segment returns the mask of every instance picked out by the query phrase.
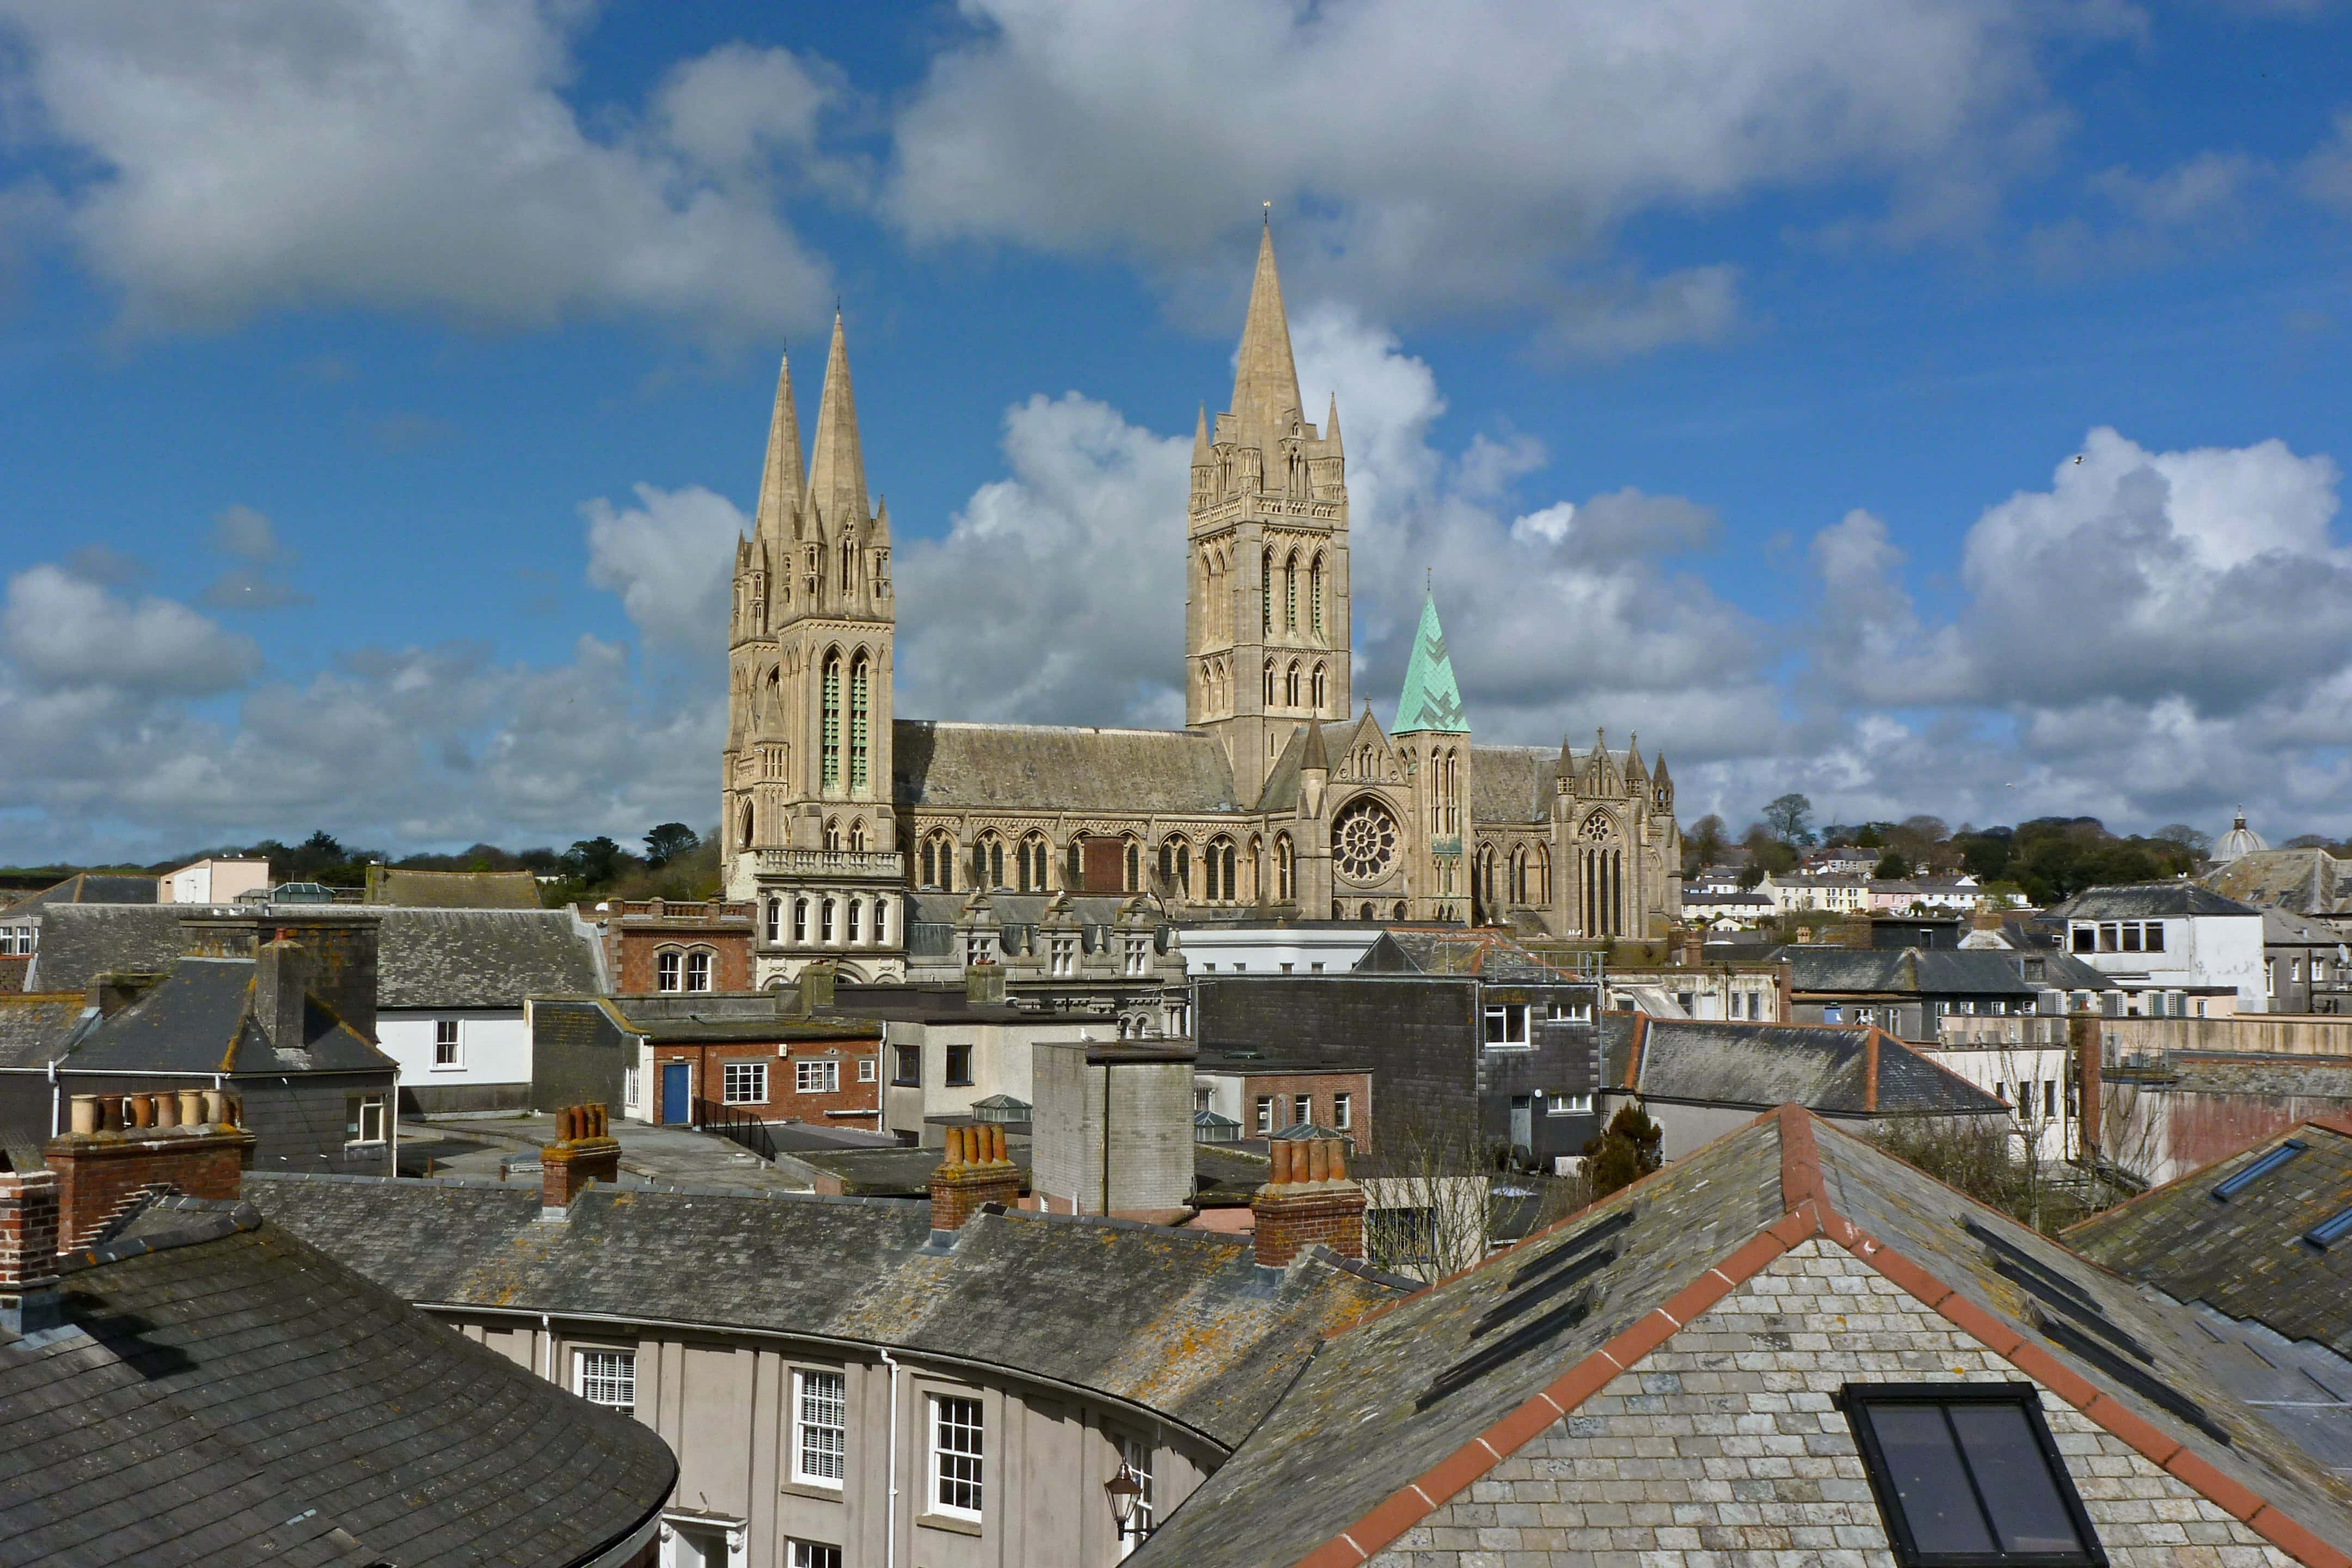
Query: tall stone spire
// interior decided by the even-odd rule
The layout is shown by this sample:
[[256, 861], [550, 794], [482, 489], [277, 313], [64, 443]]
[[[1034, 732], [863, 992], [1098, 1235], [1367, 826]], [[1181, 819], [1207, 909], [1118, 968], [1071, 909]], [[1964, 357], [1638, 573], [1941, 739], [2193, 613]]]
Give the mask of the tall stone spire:
[[1335, 456], [1340, 455], [1343, 449], [1340, 434], [1336, 389], [1330, 398], [1326, 427], [1322, 433], [1323, 439], [1328, 443], [1330, 452]]
[[787, 353], [781, 364], [755, 516], [755, 533], [770, 545], [772, 560], [777, 545], [793, 538], [794, 519], [802, 501], [803, 484], [801, 441]]
[[1300, 395], [1268, 225], [1263, 233], [1247, 313], [1237, 355], [1236, 378], [1231, 408], [1239, 425], [1243, 443], [1264, 447], [1287, 430], [1287, 419], [1300, 410]]
[[1414, 640], [1391, 734], [1427, 731], [1467, 733], [1471, 729], [1450, 661], [1433, 595], [1427, 597]]
[[807, 499], [821, 515], [827, 537], [838, 538], [846, 527], [863, 528], [869, 519], [860, 444], [842, 319], [837, 311], [829, 351], [808, 477]]

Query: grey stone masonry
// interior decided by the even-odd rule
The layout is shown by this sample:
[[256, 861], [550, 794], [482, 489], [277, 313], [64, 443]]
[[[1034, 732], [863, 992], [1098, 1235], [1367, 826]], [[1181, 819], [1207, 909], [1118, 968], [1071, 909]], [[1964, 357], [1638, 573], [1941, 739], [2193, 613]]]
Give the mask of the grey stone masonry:
[[[1791, 1250], [1370, 1560], [1374, 1568], [1893, 1568], [1894, 1558], [1852, 1436], [1832, 1399], [1848, 1380], [2013, 1382], [2032, 1379], [1842, 1247], [1819, 1237]], [[2103, 1545], [2116, 1568], [2290, 1568], [2290, 1557], [2044, 1389], [2042, 1408]]]

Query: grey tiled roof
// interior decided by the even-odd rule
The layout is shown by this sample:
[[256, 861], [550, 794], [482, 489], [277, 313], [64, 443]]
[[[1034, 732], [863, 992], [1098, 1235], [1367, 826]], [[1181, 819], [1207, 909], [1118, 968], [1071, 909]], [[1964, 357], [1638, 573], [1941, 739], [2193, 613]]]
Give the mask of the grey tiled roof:
[[[379, 1006], [390, 1009], [519, 1008], [529, 995], [593, 994], [605, 988], [594, 937], [566, 910], [466, 910], [385, 908], [376, 911], [379, 935]], [[179, 906], [87, 905], [47, 910], [32, 979], [43, 990], [83, 990], [96, 974], [110, 970], [161, 971], [184, 950]]]
[[79, 873], [57, 884], [1, 907], [0, 915], [21, 915], [60, 905], [95, 903], [154, 904], [158, 895], [158, 880], [154, 876], [95, 873]]
[[1470, 752], [1473, 819], [1481, 825], [1531, 824], [1549, 820], [1559, 770], [1560, 755], [1556, 748], [1473, 746]]
[[308, 1008], [303, 1047], [298, 1052], [275, 1049], [252, 1015], [256, 964], [249, 959], [184, 958], [175, 961], [164, 980], [121, 1010], [88, 1026], [76, 1039], [68, 1064], [78, 1070], [265, 1073], [353, 1070], [392, 1072], [397, 1065], [369, 1040], [313, 1004]]
[[285, 1179], [253, 1173], [245, 1193], [272, 1218], [416, 1301], [541, 1311], [576, 1311], [820, 1335], [1027, 1371], [1138, 1405], [1229, 1447], [1240, 1441], [1280, 1395], [1323, 1333], [1394, 1295], [1388, 1288], [1317, 1263], [1273, 1279], [1259, 1270], [1245, 1238], [1021, 1214], [984, 1215], [966, 1224], [951, 1250], [930, 1252], [927, 1205], [872, 1199], [589, 1191], [562, 1225], [540, 1224], [538, 1193], [424, 1181]]
[[[2108, 989], [2114, 982], [2092, 967], [2063, 953], [2038, 950], [2031, 953], [1987, 949], [1941, 949], [1863, 950], [1812, 946], [1790, 946], [1775, 956], [1790, 963], [1792, 990], [1798, 994], [1927, 995], [1968, 994], [2009, 996], [2027, 1001], [2042, 989]], [[2043, 979], [2034, 983], [2023, 978], [2028, 961], [2041, 964]]]
[[658, 1508], [677, 1476], [675, 1460], [650, 1427], [592, 1406], [411, 1310], [394, 1296], [244, 1208], [173, 1200], [142, 1216], [108, 1260], [68, 1274], [63, 1293], [68, 1327], [22, 1339], [0, 1331], [0, 1560], [58, 1564], [473, 1564], [582, 1562], [625, 1540]]
[[1473, 975], [1495, 984], [1574, 984], [1580, 979], [1575, 973], [1547, 962], [1529, 950], [1490, 929], [1424, 929], [1391, 927], [1383, 931], [1357, 963], [1357, 973], [1408, 973], [1433, 975]]
[[2352, 872], [2346, 862], [2317, 847], [2252, 851], [2238, 858], [2202, 877], [2203, 885], [2230, 899], [2314, 915], [2352, 913]]
[[893, 738], [896, 799], [902, 805], [952, 808], [1057, 810], [1202, 814], [1237, 808], [1227, 753], [1216, 738], [1200, 732], [905, 721], [895, 721]]
[[[2352, 1489], [2209, 1367], [2214, 1339], [2189, 1307], [2143, 1293], [1829, 1123], [1805, 1117], [1819, 1173], [1817, 1188], [1790, 1150], [1784, 1115], [1766, 1116], [1532, 1239], [1332, 1337], [1242, 1448], [1179, 1508], [1133, 1560], [1139, 1568], [1213, 1562], [1223, 1568], [1275, 1568], [1297, 1562], [1391, 1500], [1411, 1520], [1441, 1498], [1406, 1492], [1448, 1461], [1467, 1462], [1475, 1474], [1508, 1449], [1476, 1446], [1545, 1389], [1708, 1273], [1734, 1266], [1734, 1255], [1790, 1216], [1810, 1227], [1813, 1192], [1872, 1239], [1856, 1256], [1892, 1254], [1915, 1268], [1896, 1284], [1917, 1279], [2038, 1348], [2172, 1447], [2174, 1444], [2340, 1548], [2352, 1541]], [[2149, 1352], [2147, 1373], [2125, 1380], [2046, 1331], [2046, 1282], [2029, 1291], [2021, 1277], [2057, 1281], [2076, 1310], [2101, 1317]], [[1589, 1310], [1550, 1321], [1520, 1307], [1523, 1335], [1480, 1334], [1481, 1320], [1528, 1269], [1570, 1257]], [[2147, 1390], [2184, 1398], [2226, 1441], [2190, 1426]], [[1625, 1350], [1580, 1387], [1599, 1389], [1642, 1352]], [[1900, 1343], [1885, 1345], [1889, 1368], [1921, 1365]]]
[[73, 1029], [84, 1008], [84, 997], [79, 993], [64, 994], [0, 994], [0, 1067], [38, 1065], [53, 1058]]
[[[2290, 1338], [2314, 1340], [2352, 1356], [2352, 1241], [2323, 1250], [2297, 1239], [2315, 1225], [2352, 1206], [2352, 1118], [2336, 1116], [2264, 1139], [2231, 1157], [2145, 1194], [2070, 1229], [2063, 1239], [2081, 1252], [2128, 1278], [2144, 1280], [2179, 1300], [2204, 1302], [2231, 1318], [2254, 1320]], [[2305, 1142], [2307, 1151], [2223, 1202], [2211, 1195], [2219, 1184], [2291, 1139]]]
[[2052, 920], [2083, 919], [2095, 920], [2216, 915], [2250, 915], [2257, 912], [2254, 907], [2221, 895], [2192, 881], [2177, 879], [2168, 881], [2093, 887], [2053, 906], [2044, 912]]
[[1610, 1084], [1664, 1099], [1759, 1109], [1792, 1102], [1823, 1114], [1852, 1117], [1894, 1114], [2006, 1115], [2001, 1101], [1894, 1037], [1871, 1026], [1801, 1026], [1682, 1020], [1611, 1012], [1600, 1023]]

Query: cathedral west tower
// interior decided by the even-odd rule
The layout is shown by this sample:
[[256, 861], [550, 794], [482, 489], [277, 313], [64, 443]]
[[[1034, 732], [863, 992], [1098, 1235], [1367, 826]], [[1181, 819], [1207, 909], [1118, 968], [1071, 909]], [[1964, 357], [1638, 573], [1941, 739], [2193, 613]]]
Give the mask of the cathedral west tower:
[[1186, 723], [1218, 736], [1228, 753], [1236, 788], [1249, 797], [1265, 782], [1288, 741], [1306, 721], [1348, 718], [1351, 697], [1347, 493], [1336, 395], [1322, 429], [1305, 421], [1269, 228], [1264, 231], [1238, 354], [1231, 409], [1210, 422], [1203, 409], [1196, 428], [1188, 511]]

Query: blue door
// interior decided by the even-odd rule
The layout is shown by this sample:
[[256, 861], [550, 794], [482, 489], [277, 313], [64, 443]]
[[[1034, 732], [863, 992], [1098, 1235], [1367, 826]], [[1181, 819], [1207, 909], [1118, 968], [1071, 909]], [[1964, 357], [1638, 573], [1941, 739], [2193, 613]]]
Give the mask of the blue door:
[[666, 1124], [688, 1124], [690, 1120], [690, 1063], [677, 1062], [662, 1065], [660, 1121]]

